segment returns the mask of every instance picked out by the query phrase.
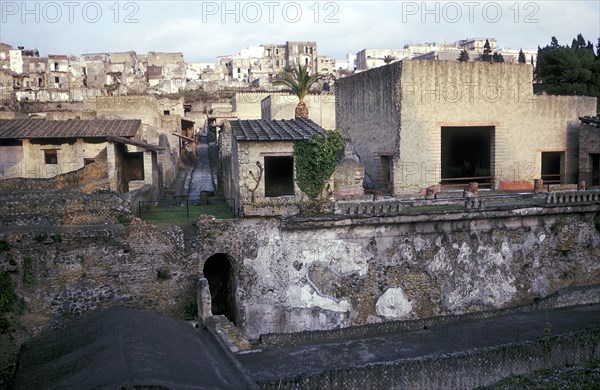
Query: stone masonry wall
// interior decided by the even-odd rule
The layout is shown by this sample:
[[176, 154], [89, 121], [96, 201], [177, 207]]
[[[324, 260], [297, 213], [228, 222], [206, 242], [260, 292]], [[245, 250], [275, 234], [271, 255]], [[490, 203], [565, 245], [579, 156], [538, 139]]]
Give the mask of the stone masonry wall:
[[157, 227], [134, 220], [130, 225], [74, 226], [0, 229], [0, 241], [4, 242], [0, 255], [0, 268], [10, 273], [17, 296], [25, 302], [24, 312], [16, 316], [20, 325], [31, 333], [87, 310], [114, 305], [126, 305], [172, 315], [194, 300], [196, 283], [207, 259], [216, 254], [226, 254], [232, 261], [237, 325], [249, 338], [258, 338], [261, 334], [330, 329], [392, 320], [413, 319], [507, 307], [528, 303], [567, 287], [600, 283], [600, 238], [597, 206], [576, 206], [569, 208], [534, 208], [505, 211], [477, 211], [378, 218], [283, 220], [276, 218], [248, 218], [241, 220], [216, 220], [209, 217], [196, 220], [197, 232], [186, 240], [179, 227]]
[[402, 68], [401, 61], [395, 66], [385, 66], [338, 80], [336, 88], [336, 125], [351, 142], [354, 151], [359, 157], [361, 162], [365, 167], [365, 172], [377, 185], [381, 170], [381, 163], [380, 156], [392, 156], [398, 153], [400, 129], [400, 110], [398, 102], [401, 91], [398, 88]]

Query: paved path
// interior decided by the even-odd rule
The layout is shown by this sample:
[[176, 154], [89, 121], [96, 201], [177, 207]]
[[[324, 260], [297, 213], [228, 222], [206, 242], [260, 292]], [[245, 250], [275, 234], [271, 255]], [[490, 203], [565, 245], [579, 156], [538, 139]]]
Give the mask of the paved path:
[[473, 320], [415, 331], [409, 331], [375, 335], [359, 339], [341, 339], [334, 342], [273, 348], [251, 353], [239, 354], [238, 358], [244, 367], [254, 380], [269, 381], [294, 377], [302, 373], [318, 373], [326, 370], [438, 354], [452, 353], [534, 339], [542, 336], [547, 322], [552, 325], [552, 335], [586, 328], [600, 326], [600, 304], [591, 306], [584, 306], [501, 315], [487, 319]]
[[188, 195], [191, 200], [199, 200], [200, 192], [204, 191], [211, 192], [215, 192], [211, 163], [209, 155], [209, 146], [206, 142], [205, 137], [201, 137], [201, 141], [197, 147], [197, 154], [196, 161], [190, 182]]

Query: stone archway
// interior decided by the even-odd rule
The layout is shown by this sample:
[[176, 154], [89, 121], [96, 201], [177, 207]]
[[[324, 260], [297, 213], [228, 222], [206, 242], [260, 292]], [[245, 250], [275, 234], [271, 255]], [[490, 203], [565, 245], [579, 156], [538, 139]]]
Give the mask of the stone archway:
[[227, 254], [219, 253], [208, 258], [204, 265], [203, 271], [204, 277], [208, 281], [211, 299], [212, 315], [224, 315], [234, 324], [236, 324], [235, 305], [235, 280], [233, 276], [233, 270], [231, 258]]

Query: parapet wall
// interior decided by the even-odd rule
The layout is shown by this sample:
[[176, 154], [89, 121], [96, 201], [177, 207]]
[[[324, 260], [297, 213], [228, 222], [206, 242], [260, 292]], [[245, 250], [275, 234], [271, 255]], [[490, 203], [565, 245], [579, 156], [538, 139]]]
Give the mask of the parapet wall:
[[290, 389], [307, 388], [332, 389], [346, 388], [350, 389], [367, 388], [389, 389], [393, 388], [404, 389], [468, 389], [492, 384], [499, 380], [511, 375], [525, 374], [537, 370], [586, 362], [600, 353], [600, 328], [589, 329], [558, 335], [545, 340], [541, 338], [534, 341], [529, 341], [446, 355], [403, 360], [341, 369], [330, 370], [314, 375], [304, 375], [288, 380], [279, 380], [260, 384], [260, 389]]

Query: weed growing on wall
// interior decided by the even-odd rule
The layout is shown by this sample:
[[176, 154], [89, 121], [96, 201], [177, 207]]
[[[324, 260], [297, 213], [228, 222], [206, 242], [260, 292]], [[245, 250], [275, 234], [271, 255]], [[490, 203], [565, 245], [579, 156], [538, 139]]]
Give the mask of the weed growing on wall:
[[344, 143], [341, 133], [335, 130], [328, 130], [325, 137], [314, 135], [308, 140], [295, 142], [294, 149], [296, 173], [298, 187], [314, 201], [322, 194], [325, 184], [335, 170], [338, 160], [338, 153], [341, 149]]

